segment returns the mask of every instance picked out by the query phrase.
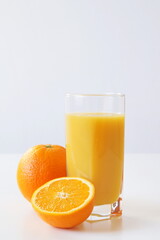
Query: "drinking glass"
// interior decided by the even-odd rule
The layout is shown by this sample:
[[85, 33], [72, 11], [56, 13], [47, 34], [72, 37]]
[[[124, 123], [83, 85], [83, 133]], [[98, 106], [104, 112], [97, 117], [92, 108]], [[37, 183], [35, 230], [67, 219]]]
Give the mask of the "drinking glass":
[[122, 215], [122, 193], [123, 177], [124, 155], [124, 135], [125, 105], [124, 107], [125, 99], [124, 94], [118, 93], [92, 94], [70, 94], [66, 94], [66, 142], [67, 164], [67, 176], [82, 177], [92, 182], [95, 187], [95, 206], [91, 215], [87, 221], [93, 221], [105, 219], [109, 219], [113, 217]]

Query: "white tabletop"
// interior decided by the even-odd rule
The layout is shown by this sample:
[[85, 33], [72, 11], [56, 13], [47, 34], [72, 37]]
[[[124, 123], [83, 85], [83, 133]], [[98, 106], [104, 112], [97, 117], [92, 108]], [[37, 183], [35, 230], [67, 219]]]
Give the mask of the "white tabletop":
[[16, 181], [16, 170], [20, 155], [0, 155], [0, 234], [0, 239], [8, 240], [12, 239], [19, 240], [36, 240], [34, 239], [42, 240], [42, 239], [46, 240], [50, 239], [61, 240], [59, 239], [80, 240], [85, 239], [90, 240], [99, 239], [97, 240], [106, 239], [114, 240], [119, 239], [142, 239], [160, 239], [160, 173], [160, 154], [129, 154], [125, 156], [125, 172], [123, 198], [124, 203], [123, 210], [123, 216], [119, 218], [93, 223], [85, 222], [73, 229], [66, 230], [52, 227], [41, 220], [34, 212], [29, 202], [22, 197], [18, 189]]

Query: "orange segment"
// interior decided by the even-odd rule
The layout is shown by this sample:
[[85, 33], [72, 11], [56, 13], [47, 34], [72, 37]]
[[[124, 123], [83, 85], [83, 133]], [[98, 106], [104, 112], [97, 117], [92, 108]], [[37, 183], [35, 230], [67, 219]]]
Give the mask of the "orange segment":
[[93, 200], [94, 202], [94, 198], [95, 190], [93, 184], [83, 178], [65, 177], [63, 178], [58, 178], [50, 181], [39, 188], [35, 191], [31, 199], [32, 205], [35, 210], [40, 216], [43, 220], [52, 225], [56, 227], [63, 228], [69, 228], [73, 227], [87, 219], [91, 213], [94, 205]]

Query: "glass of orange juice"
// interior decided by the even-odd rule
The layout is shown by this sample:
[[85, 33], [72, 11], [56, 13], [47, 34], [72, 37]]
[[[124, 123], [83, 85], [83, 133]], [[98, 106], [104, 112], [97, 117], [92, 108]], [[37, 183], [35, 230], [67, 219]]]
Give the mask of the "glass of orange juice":
[[67, 176], [81, 177], [85, 178], [93, 183], [95, 187], [95, 206], [89, 220], [93, 221], [105, 219], [109, 219], [113, 216], [118, 216], [122, 215], [122, 206], [121, 208], [122, 198], [123, 172], [124, 160], [124, 130], [125, 110], [124, 108], [125, 98], [124, 94], [118, 93], [108, 93], [104, 94], [66, 94], [66, 141], [67, 163]]

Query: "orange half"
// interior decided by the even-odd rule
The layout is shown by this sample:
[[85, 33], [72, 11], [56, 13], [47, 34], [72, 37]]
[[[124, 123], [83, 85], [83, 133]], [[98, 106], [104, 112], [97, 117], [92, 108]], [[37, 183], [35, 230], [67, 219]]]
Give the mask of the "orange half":
[[53, 226], [61, 228], [71, 228], [81, 223], [88, 218], [92, 211], [93, 210], [94, 202], [95, 189], [92, 183], [82, 178], [74, 177], [64, 177], [62, 178], [58, 178], [50, 181], [45, 184], [36, 190], [33, 194], [31, 201], [33, 208], [44, 221]]

